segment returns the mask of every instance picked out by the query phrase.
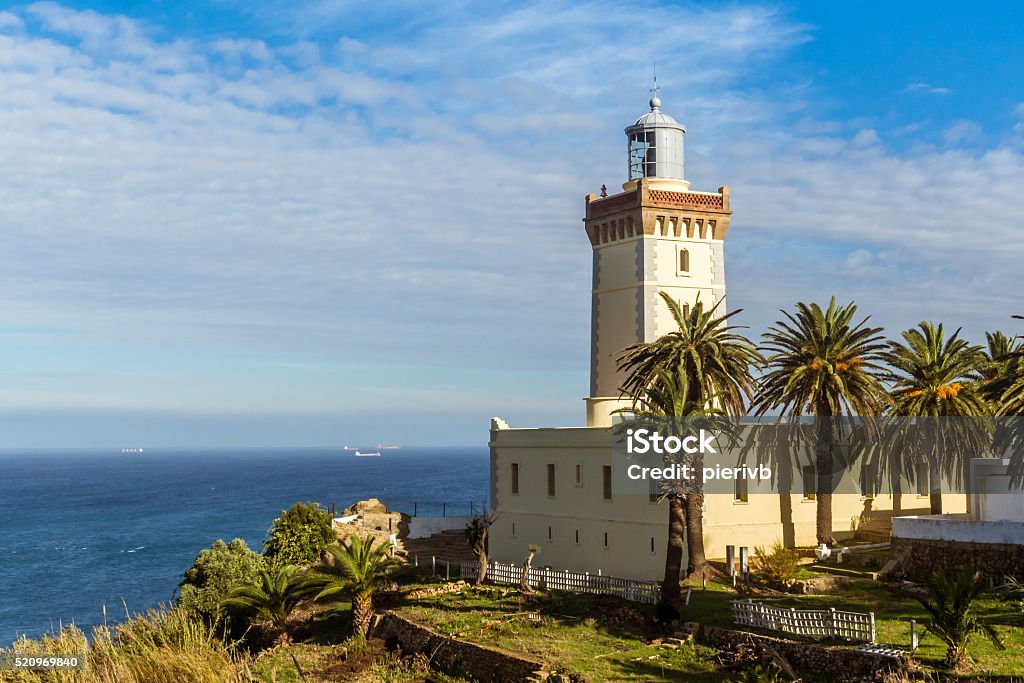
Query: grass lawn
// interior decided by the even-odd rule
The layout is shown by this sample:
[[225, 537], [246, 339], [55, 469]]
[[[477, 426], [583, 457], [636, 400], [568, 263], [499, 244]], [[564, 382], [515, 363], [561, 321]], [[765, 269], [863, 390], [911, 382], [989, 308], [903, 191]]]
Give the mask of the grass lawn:
[[[588, 681], [656, 681], [677, 680], [718, 682], [743, 680], [743, 672], [728, 669], [728, 660], [714, 649], [689, 642], [678, 647], [650, 646], [652, 608], [613, 597], [556, 592], [522, 595], [510, 587], [491, 587], [421, 597], [395, 596], [381, 600], [380, 609], [392, 609], [445, 635], [521, 653], [543, 662], [549, 669], [562, 665], [585, 676]], [[984, 637], [974, 636], [968, 649], [975, 662], [969, 672], [954, 677], [940, 672], [946, 646], [924, 629], [925, 613], [922, 607], [900, 589], [851, 574], [847, 583], [828, 595], [755, 594], [754, 600], [800, 609], [822, 609], [830, 607], [853, 612], [875, 612], [879, 643], [908, 647], [910, 618], [916, 619], [923, 639], [915, 657], [930, 680], [972, 681], [977, 680], [1021, 680], [1024, 673], [1024, 617], [1017, 605], [985, 597], [975, 603], [980, 614], [994, 623], [1008, 649], [999, 651]], [[364, 642], [342, 641], [349, 627], [345, 619], [317, 623], [300, 643], [261, 654], [252, 670], [258, 680], [268, 683], [300, 683], [298, 668], [302, 669], [306, 681], [350, 680], [359, 683], [426, 681], [426, 670], [388, 655], [379, 641]], [[730, 602], [740, 597], [731, 587], [711, 581], [705, 591], [695, 585], [683, 619], [725, 626], [732, 625]], [[460, 683], [459, 679], [430, 673], [431, 680]], [[405, 585], [403, 593], [412, 590], [437, 583]], [[812, 672], [803, 672], [805, 681], [822, 680]], [[807, 578], [823, 575], [806, 570]]]
[[[681, 679], [715, 681], [736, 680], [739, 674], [725, 670], [717, 651], [692, 643], [675, 650], [645, 645], [645, 620], [651, 609], [606, 596], [572, 595], [556, 592], [525, 597], [507, 589], [493, 588], [480, 592], [470, 590], [409, 601], [396, 610], [442, 633], [527, 654], [545, 662], [567, 665], [593, 681], [616, 680], [656, 681]], [[913, 598], [871, 579], [853, 579], [832, 594], [820, 596], [802, 595], [754, 595], [755, 600], [801, 609], [822, 609], [830, 607], [848, 611], [875, 613], [878, 643], [909, 646], [909, 618], [917, 619], [922, 644], [914, 656], [924, 670], [938, 673], [945, 653], [944, 643], [924, 630], [925, 611]], [[950, 680], [975, 680], [979, 677], [1008, 679], [1024, 675], [1024, 616], [1016, 605], [985, 597], [976, 603], [979, 613], [994, 622], [1007, 649], [1001, 652], [982, 636], [973, 636], [968, 651], [975, 661], [970, 672]], [[730, 602], [738, 597], [731, 587], [710, 582], [706, 592], [695, 586], [684, 619], [726, 626], [732, 625]], [[540, 613], [540, 620], [528, 618], [530, 612]], [[812, 671], [804, 679], [814, 680]]]
[[[923, 625], [927, 618], [923, 607], [910, 596], [891, 589], [887, 584], [866, 579], [854, 579], [831, 595], [798, 595], [776, 597], [750, 596], [757, 601], [800, 609], [826, 609], [832, 607], [848, 612], [875, 612], [878, 643], [909, 647], [910, 633], [909, 619], [917, 620], [921, 642], [914, 658], [929, 668], [939, 668], [945, 655], [945, 645], [935, 636], [926, 632]], [[1002, 602], [990, 597], [984, 596], [975, 602], [975, 610], [994, 624], [1007, 650], [1000, 651], [982, 635], [973, 635], [967, 652], [976, 661], [972, 672], [977, 675], [1024, 677], [1024, 615], [1015, 603]], [[710, 624], [728, 625], [732, 622], [729, 602], [736, 599], [733, 589], [717, 584], [709, 584], [707, 591], [694, 590], [686, 618]]]
[[[524, 596], [510, 590], [493, 588], [482, 591], [469, 590], [410, 601], [396, 610], [444, 634], [456, 634], [462, 639], [526, 654], [549, 664], [566, 666], [584, 675], [591, 681], [662, 681], [669, 680], [722, 681], [730, 679], [729, 672], [724, 672], [716, 650], [688, 643], [677, 649], [646, 645], [643, 638], [651, 610], [614, 597], [570, 594], [557, 592]], [[540, 614], [540, 619], [530, 619], [530, 613]]]

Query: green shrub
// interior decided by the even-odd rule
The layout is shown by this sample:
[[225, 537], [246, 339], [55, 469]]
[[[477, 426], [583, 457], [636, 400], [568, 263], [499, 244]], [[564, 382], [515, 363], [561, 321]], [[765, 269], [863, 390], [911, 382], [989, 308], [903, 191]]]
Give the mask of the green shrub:
[[273, 521], [263, 555], [273, 567], [282, 567], [288, 565], [304, 566], [318, 561], [328, 545], [337, 541], [337, 536], [333, 529], [331, 515], [317, 503], [297, 503]]
[[193, 564], [184, 574], [179, 590], [177, 606], [202, 616], [212, 623], [218, 617], [220, 604], [235, 586], [254, 583], [265, 566], [263, 557], [249, 548], [242, 539], [234, 539], [229, 544], [219, 539], [209, 548], [200, 551]]
[[781, 541], [777, 541], [772, 545], [770, 550], [766, 550], [763, 546], [757, 546], [751, 564], [752, 572], [767, 583], [774, 583], [787, 584], [795, 579], [799, 564], [799, 555], [795, 549], [786, 548]]

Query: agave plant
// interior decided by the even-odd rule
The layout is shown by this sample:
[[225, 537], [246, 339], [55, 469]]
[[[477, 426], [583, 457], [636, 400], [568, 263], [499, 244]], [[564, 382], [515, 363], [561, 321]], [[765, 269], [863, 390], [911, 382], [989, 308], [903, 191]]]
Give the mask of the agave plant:
[[1006, 583], [998, 587], [997, 591], [1001, 600], [1006, 601], [1016, 601], [1021, 610], [1024, 611], [1024, 585], [1016, 577], [1008, 576], [1006, 579]]
[[401, 564], [399, 560], [388, 555], [388, 545], [381, 543], [375, 544], [372, 536], [361, 537], [353, 534], [341, 545], [329, 546], [326, 551], [333, 561], [333, 566], [329, 565], [320, 568], [317, 577], [310, 580], [311, 585], [316, 585], [319, 589], [317, 599], [339, 594], [348, 595], [352, 601], [353, 629], [357, 635], [367, 635], [374, 613], [373, 599], [376, 593], [391, 582], [393, 574]]
[[953, 576], [939, 570], [932, 574], [927, 584], [930, 597], [916, 597], [930, 617], [925, 625], [928, 630], [942, 640], [947, 646], [945, 661], [946, 667], [952, 669], [959, 667], [968, 659], [967, 648], [970, 637], [977, 632], [985, 635], [999, 649], [1006, 649], [994, 628], [979, 617], [973, 608], [973, 601], [985, 590], [978, 573], [967, 570]]

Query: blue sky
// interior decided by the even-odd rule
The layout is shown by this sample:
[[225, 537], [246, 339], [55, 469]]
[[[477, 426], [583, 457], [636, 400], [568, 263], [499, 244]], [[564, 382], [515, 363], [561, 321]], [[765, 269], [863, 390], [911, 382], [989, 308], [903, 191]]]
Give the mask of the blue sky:
[[646, 109], [651, 64], [656, 58], [664, 109], [687, 125], [687, 176], [698, 190], [730, 184], [735, 212], [726, 249], [729, 300], [754, 337], [796, 300], [853, 299], [892, 335], [926, 317], [958, 327], [977, 340], [987, 328], [1015, 330], [1024, 253], [1024, 58], [1019, 44], [1024, 14], [1014, 3], [867, 5], [863, 3], [449, 3], [444, 10], [421, 3], [323, 3], [45, 3], [8, 5], [0, 14], [0, 406], [0, 446], [329, 444], [347, 442], [484, 443], [491, 414], [523, 427], [581, 424], [588, 369], [590, 250], [580, 222], [584, 194], [624, 181], [624, 126]]

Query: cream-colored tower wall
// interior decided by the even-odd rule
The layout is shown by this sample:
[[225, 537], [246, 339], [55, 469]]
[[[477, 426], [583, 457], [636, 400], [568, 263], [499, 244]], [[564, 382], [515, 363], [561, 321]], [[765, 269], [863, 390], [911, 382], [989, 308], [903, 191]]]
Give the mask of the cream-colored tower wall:
[[[634, 344], [648, 342], [676, 329], [676, 324], [660, 294], [664, 292], [675, 300], [684, 310], [700, 301], [709, 307], [725, 297], [723, 247], [721, 239], [639, 235], [628, 239], [594, 246], [594, 284], [592, 300], [592, 364], [590, 396], [607, 398], [608, 410], [625, 406], [625, 401], [618, 401], [625, 376], [618, 368], [618, 360], [624, 349]], [[598, 417], [588, 415], [588, 425], [597, 426], [609, 423], [607, 415]]]

